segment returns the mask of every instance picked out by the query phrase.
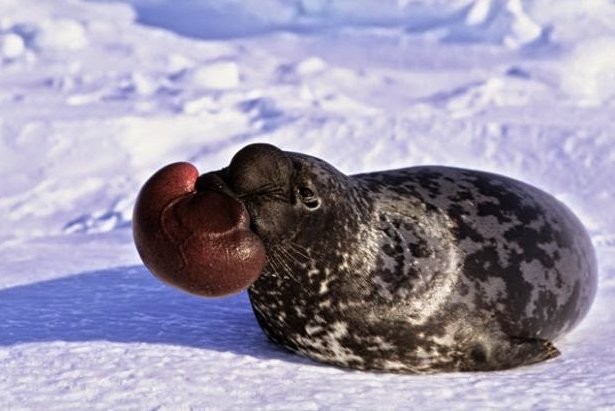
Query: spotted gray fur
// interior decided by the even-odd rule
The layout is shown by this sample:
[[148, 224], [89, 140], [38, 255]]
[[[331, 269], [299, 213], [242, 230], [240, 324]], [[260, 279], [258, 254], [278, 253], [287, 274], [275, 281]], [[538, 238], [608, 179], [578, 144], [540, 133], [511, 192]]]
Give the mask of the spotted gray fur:
[[[288, 178], [275, 178], [267, 192], [242, 194], [253, 221], [253, 228], [265, 243], [269, 260], [265, 271], [248, 292], [258, 322], [270, 340], [318, 361], [356, 369], [414, 373], [504, 369], [546, 360], [560, 354], [551, 341], [572, 329], [588, 312], [596, 290], [597, 274], [594, 251], [585, 229], [568, 208], [547, 193], [519, 181], [490, 173], [445, 167], [419, 167], [347, 176], [323, 161], [303, 154], [282, 152], [293, 166]], [[280, 218], [282, 229], [272, 233], [264, 210], [274, 202], [288, 208], [291, 217]], [[314, 211], [302, 207], [296, 193], [299, 186], [310, 187], [321, 202]]]

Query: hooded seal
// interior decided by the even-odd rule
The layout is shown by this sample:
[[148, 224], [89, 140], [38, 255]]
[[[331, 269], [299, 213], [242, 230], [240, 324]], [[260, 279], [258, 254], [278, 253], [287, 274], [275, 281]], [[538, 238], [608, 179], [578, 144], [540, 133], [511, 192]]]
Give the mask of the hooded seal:
[[237, 153], [227, 168], [200, 176], [196, 184], [197, 190], [220, 190], [240, 202], [250, 216], [249, 228], [260, 240], [267, 256], [263, 270], [247, 291], [259, 325], [273, 342], [318, 361], [354, 369], [412, 373], [455, 371], [499, 370], [543, 361], [560, 355], [552, 341], [572, 329], [587, 314], [596, 292], [597, 274], [595, 254], [587, 231], [568, 208], [552, 196], [528, 184], [495, 174], [449, 167], [425, 166], [347, 176], [322, 160], [304, 154], [287, 152], [266, 144], [251, 144]]

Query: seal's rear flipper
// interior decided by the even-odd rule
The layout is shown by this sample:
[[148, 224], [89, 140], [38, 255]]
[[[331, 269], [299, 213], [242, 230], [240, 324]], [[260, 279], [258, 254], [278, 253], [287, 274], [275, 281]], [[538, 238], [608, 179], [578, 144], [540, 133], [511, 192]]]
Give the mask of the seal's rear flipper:
[[511, 337], [511, 360], [515, 360], [519, 362], [512, 366], [521, 365], [527, 365], [552, 359], [557, 357], [561, 354], [560, 352], [551, 341], [537, 338], [531, 338]]
[[469, 367], [463, 367], [465, 371], [488, 371], [503, 370], [520, 366], [533, 364], [555, 358], [561, 354], [551, 341], [537, 338], [511, 337], [505, 336], [502, 341], [491, 346], [487, 347], [481, 344], [472, 348], [469, 353]]

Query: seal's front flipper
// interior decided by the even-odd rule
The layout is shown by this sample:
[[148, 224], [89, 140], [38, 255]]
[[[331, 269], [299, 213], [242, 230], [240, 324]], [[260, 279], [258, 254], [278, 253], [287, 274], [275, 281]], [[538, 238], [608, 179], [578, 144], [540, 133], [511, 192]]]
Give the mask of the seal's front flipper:
[[502, 340], [495, 344], [478, 344], [471, 348], [468, 354], [470, 366], [464, 371], [478, 371], [501, 370], [532, 364], [548, 360], [557, 357], [560, 353], [553, 343], [547, 340], [535, 338], [511, 337], [506, 336]]

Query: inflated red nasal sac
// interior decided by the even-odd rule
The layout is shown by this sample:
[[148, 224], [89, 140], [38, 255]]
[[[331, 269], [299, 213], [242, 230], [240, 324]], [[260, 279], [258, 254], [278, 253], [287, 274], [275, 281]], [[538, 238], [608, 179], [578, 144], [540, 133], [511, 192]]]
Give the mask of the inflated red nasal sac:
[[143, 186], [136, 201], [133, 218], [133, 232], [135, 244], [144, 263], [151, 272], [164, 281], [191, 293], [206, 296], [221, 296], [238, 292], [248, 287], [258, 278], [265, 265], [265, 248], [258, 236], [250, 230], [250, 219], [247, 210], [240, 201], [228, 195], [212, 190], [197, 191], [195, 187], [199, 172], [192, 164], [182, 162], [169, 165], [155, 173]]

